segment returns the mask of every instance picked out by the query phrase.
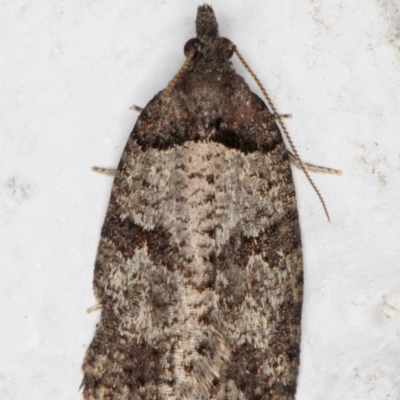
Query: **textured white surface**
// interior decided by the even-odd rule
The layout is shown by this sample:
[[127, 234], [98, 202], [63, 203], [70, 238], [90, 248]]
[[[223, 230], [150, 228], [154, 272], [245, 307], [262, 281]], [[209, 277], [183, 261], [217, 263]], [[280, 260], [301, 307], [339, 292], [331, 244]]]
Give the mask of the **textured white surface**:
[[[183, 44], [194, 35], [194, 21], [198, 1], [158, 0], [45, 1], [0, 0], [1, 45], [0, 83], [1, 129], [0, 138], [0, 399], [79, 399], [80, 367], [86, 347], [92, 338], [99, 313], [86, 314], [86, 309], [94, 304], [91, 285], [96, 249], [113, 178], [91, 172], [91, 166], [115, 167], [137, 115], [128, 108], [133, 104], [144, 106], [158, 91], [164, 88], [183, 62]], [[228, 0], [213, 2], [222, 35], [233, 40], [266, 87], [280, 112], [294, 114], [286, 123], [304, 161], [342, 169], [343, 176], [313, 175], [330, 211], [332, 223], [327, 222], [317, 198], [301, 172], [295, 171], [302, 229], [305, 261], [305, 294], [301, 372], [297, 400], [400, 400], [400, 103], [399, 0], [277, 1]], [[234, 65], [257, 93], [254, 83], [235, 58]]]

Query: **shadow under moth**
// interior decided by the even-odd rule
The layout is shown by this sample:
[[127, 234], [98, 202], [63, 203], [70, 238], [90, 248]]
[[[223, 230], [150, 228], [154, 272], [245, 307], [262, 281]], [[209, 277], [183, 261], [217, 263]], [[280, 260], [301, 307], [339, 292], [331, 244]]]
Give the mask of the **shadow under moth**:
[[233, 43], [219, 34], [215, 15], [209, 4], [198, 7], [196, 22], [197, 37], [188, 41], [184, 48], [186, 61], [164, 91], [159, 92], [141, 112], [129, 138], [116, 171], [110, 200], [101, 235], [94, 272], [94, 292], [101, 310], [101, 318], [83, 363], [83, 399], [154, 400], [219, 400], [294, 399], [298, 377], [303, 279], [302, 249], [295, 193], [288, 153], [278, 126], [274, 107], [270, 112], [262, 100], [250, 90], [242, 77], [236, 74], [229, 60], [235, 52], [242, 59]]

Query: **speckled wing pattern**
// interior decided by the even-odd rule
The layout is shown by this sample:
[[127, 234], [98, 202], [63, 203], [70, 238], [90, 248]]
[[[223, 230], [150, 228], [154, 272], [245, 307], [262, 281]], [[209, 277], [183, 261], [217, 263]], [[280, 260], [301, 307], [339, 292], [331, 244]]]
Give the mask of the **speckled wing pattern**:
[[95, 267], [94, 290], [103, 313], [84, 361], [83, 396], [85, 400], [102, 399], [134, 400], [167, 399], [213, 400], [294, 399], [299, 365], [300, 330], [303, 281], [301, 243], [295, 193], [287, 151], [274, 119], [263, 102], [234, 71], [229, 59], [232, 54], [232, 42], [219, 36], [216, 19], [210, 5], [199, 6], [196, 22], [198, 36], [186, 45], [196, 52], [167, 97], [160, 91], [141, 113], [128, 141], [117, 170], [107, 213], [103, 227]]

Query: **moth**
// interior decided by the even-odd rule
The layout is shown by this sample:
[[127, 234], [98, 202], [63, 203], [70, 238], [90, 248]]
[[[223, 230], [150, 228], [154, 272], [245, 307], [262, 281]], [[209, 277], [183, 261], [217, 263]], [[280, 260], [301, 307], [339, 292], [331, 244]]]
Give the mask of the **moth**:
[[164, 91], [159, 92], [141, 112], [129, 138], [116, 171], [110, 200], [102, 231], [94, 270], [94, 292], [102, 311], [100, 321], [83, 363], [83, 396], [85, 400], [102, 399], [136, 400], [165, 399], [218, 400], [294, 399], [298, 375], [303, 284], [302, 248], [296, 200], [288, 154], [274, 114], [234, 70], [229, 58], [238, 50], [231, 41], [219, 35], [216, 17], [209, 4], [198, 7], [196, 22], [197, 37], [189, 40], [184, 47], [186, 62]]

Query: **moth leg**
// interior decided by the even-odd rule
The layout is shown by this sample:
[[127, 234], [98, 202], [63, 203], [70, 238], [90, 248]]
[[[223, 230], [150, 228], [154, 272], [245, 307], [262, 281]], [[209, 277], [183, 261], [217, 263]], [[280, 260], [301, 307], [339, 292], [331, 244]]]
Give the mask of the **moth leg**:
[[116, 172], [116, 169], [109, 168], [105, 168], [97, 167], [93, 166], [92, 168], [92, 172], [93, 171], [107, 175], [114, 176]]
[[[310, 164], [306, 163], [302, 163], [306, 169], [313, 172], [322, 173], [326, 173], [340, 175], [342, 174], [342, 171], [340, 170], [329, 168], [327, 167], [317, 166]], [[300, 162], [290, 151], [288, 151], [290, 160], [297, 168], [301, 169]]]
[[143, 111], [143, 108], [139, 107], [139, 106], [134, 105], [130, 107], [130, 110], [132, 110], [136, 111], [140, 113]]
[[286, 118], [290, 119], [294, 116], [293, 115], [289, 113], [287, 114], [274, 114], [272, 115], [275, 120], [278, 120], [282, 118]]
[[102, 308], [101, 304], [97, 303], [99, 304], [94, 304], [96, 305], [92, 306], [86, 310], [87, 313], [91, 313], [97, 310]]
[[[102, 173], [106, 175], [114, 176], [116, 171], [116, 169], [106, 168], [97, 167], [93, 166], [91, 170], [100, 173]], [[139, 112], [139, 113], [143, 111], [143, 108], [134, 105], [130, 107], [130, 110], [133, 110]]]
[[[108, 168], [97, 167], [93, 166], [92, 168], [92, 172], [93, 171], [107, 175], [114, 176], [116, 172], [116, 169]], [[143, 108], [133, 105], [130, 109], [138, 112], [142, 112], [143, 110]]]

